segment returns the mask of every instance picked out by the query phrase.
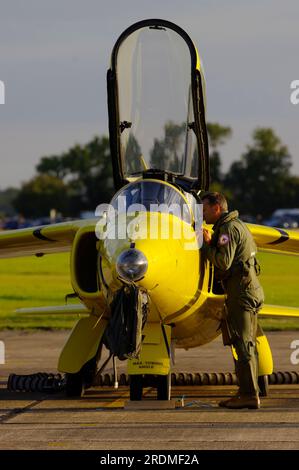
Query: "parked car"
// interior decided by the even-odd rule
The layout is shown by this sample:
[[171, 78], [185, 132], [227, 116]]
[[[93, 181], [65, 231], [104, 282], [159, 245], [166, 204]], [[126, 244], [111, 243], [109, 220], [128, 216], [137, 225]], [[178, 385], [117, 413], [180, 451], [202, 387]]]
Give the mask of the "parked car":
[[264, 225], [271, 226], [280, 228], [295, 229], [299, 227], [299, 215], [287, 213], [283, 215], [279, 217], [280, 216], [272, 216], [271, 218], [264, 221]]

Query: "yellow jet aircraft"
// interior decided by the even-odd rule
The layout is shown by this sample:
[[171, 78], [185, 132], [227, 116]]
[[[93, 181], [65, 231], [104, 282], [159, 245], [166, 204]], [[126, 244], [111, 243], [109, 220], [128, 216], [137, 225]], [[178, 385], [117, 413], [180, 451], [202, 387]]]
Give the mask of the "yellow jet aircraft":
[[[170, 400], [170, 377], [171, 359], [174, 348], [190, 348], [207, 344], [219, 335], [223, 309], [224, 297], [213, 277], [213, 266], [201, 255], [200, 246], [201, 227], [198, 206], [201, 192], [209, 188], [208, 142], [205, 119], [205, 84], [201, 61], [195, 46], [185, 31], [175, 24], [160, 19], [151, 19], [134, 24], [123, 32], [114, 46], [107, 76], [110, 144], [116, 193], [108, 207], [98, 207], [98, 219], [71, 222], [4, 232], [0, 234], [0, 258], [33, 255], [39, 256], [64, 251], [71, 251], [70, 273], [73, 290], [82, 304], [26, 310], [32, 313], [77, 313], [82, 315], [74, 327], [61, 353], [57, 370], [66, 374], [66, 390], [68, 395], [81, 395], [84, 388], [91, 384], [97, 372], [102, 345], [106, 346], [114, 357], [127, 360], [130, 379], [130, 399], [141, 400], [143, 385], [151, 380], [157, 386], [157, 399]], [[299, 232], [247, 224], [260, 250], [298, 255]], [[260, 384], [265, 393], [267, 377], [273, 370], [272, 355], [266, 338], [259, 327], [258, 342]], [[299, 316], [299, 309], [265, 306], [260, 315]]]

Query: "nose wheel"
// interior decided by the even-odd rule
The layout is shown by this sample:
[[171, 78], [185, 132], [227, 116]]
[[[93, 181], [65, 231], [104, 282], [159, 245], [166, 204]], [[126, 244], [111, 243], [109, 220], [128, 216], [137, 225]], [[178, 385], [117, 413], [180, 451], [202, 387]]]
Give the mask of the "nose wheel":
[[65, 392], [67, 397], [82, 397], [85, 389], [84, 383], [83, 376], [81, 373], [70, 374], [72, 373], [67, 373], [66, 376]]
[[143, 383], [143, 376], [141, 375], [130, 375], [130, 400], [133, 401], [139, 401], [142, 399]]
[[171, 375], [170, 373], [166, 375], [149, 376], [151, 375], [142, 376], [144, 375], [130, 375], [130, 401], [138, 401], [142, 400], [142, 394], [144, 385], [149, 386], [155, 386], [157, 389], [157, 400], [170, 400], [171, 396]]
[[159, 375], [157, 378], [157, 399], [160, 400], [170, 400], [171, 396], [171, 375], [170, 373], [166, 375]]

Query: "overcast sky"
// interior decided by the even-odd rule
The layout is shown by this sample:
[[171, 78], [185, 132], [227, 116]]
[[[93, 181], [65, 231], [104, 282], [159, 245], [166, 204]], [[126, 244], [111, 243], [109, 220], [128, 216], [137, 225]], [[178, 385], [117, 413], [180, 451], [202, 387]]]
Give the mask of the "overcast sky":
[[2, 0], [0, 7], [0, 80], [4, 82], [6, 103], [0, 105], [0, 189], [19, 183], [33, 176], [36, 164], [43, 155], [60, 154], [75, 143], [86, 143], [97, 134], [107, 133], [106, 76], [111, 51], [117, 38], [124, 29], [134, 22], [148, 18], [162, 18], [175, 22], [187, 31], [199, 49], [204, 63], [207, 85], [207, 119], [233, 127], [233, 137], [223, 148], [224, 169], [244, 151], [251, 138], [252, 129], [257, 125], [273, 127], [284, 143], [288, 146], [293, 159], [293, 172], [299, 175], [299, 105], [290, 104], [290, 83], [299, 77], [299, 4], [298, 0], [126, 0]]

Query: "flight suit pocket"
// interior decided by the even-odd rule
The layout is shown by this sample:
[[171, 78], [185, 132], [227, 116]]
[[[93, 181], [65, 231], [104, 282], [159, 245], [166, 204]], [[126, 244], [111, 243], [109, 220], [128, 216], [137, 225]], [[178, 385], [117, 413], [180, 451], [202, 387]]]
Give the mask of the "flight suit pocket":
[[229, 346], [233, 344], [233, 339], [228, 323], [226, 319], [222, 319], [221, 322], [220, 328], [221, 328], [223, 344], [225, 346]]
[[264, 297], [263, 290], [260, 285], [256, 288], [252, 288], [252, 287], [240, 293], [239, 301], [239, 305], [244, 308], [257, 309], [259, 309], [264, 301]]

